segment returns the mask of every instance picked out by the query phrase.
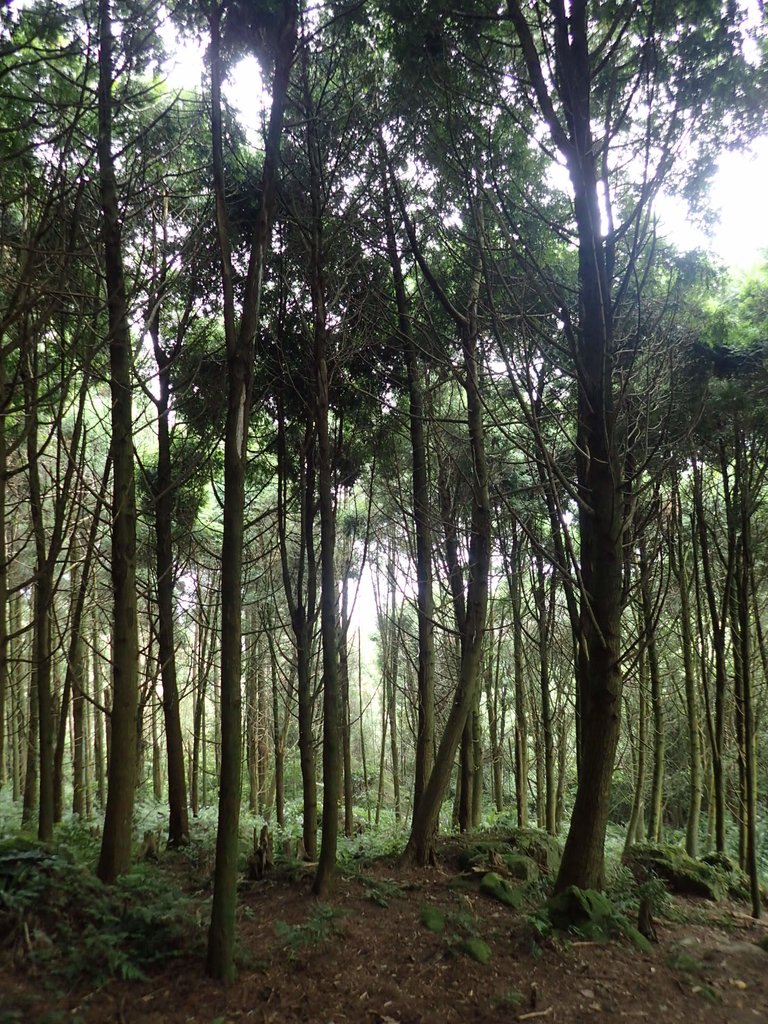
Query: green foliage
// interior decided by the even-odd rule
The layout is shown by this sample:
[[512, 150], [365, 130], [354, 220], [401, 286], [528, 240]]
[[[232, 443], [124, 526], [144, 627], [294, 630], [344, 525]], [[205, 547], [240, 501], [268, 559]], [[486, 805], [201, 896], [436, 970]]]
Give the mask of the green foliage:
[[392, 880], [386, 879], [375, 879], [361, 874], [359, 877], [366, 891], [367, 896], [376, 904], [383, 907], [387, 907], [390, 900], [398, 896], [402, 895], [402, 886]]
[[[446, 913], [438, 907], [425, 903], [420, 909], [420, 921], [430, 931], [436, 934], [444, 934], [447, 947], [450, 951], [466, 955], [480, 964], [488, 964], [493, 953], [490, 947], [477, 933], [477, 923], [474, 914], [462, 910]], [[450, 926], [450, 931], [445, 930]]]
[[291, 925], [283, 921], [277, 921], [276, 926], [277, 935], [289, 951], [290, 957], [294, 958], [298, 950], [323, 944], [339, 936], [342, 932], [340, 921], [346, 913], [319, 901], [304, 923]]
[[462, 952], [477, 962], [485, 965], [489, 963], [492, 957], [492, 951], [490, 946], [482, 940], [474, 937], [470, 937], [462, 940], [457, 947], [461, 953]]
[[525, 1001], [525, 996], [521, 993], [515, 990], [512, 990], [496, 1000], [496, 1006], [501, 1009], [506, 1008], [512, 1008], [521, 1006]]
[[627, 851], [626, 860], [635, 873], [652, 873], [664, 880], [672, 890], [683, 894], [698, 895], [717, 902], [723, 897], [728, 888], [728, 882], [721, 870], [716, 867], [689, 857], [683, 849], [670, 844], [655, 846], [651, 844], [635, 844]]
[[445, 928], [445, 916], [438, 908], [430, 905], [422, 905], [420, 912], [420, 920], [429, 930], [435, 933], [442, 933]]
[[558, 931], [575, 933], [591, 941], [607, 941], [618, 934], [631, 940], [635, 946], [643, 952], [650, 952], [652, 947], [646, 938], [640, 934], [616, 908], [606, 894], [593, 890], [582, 890], [575, 886], [571, 886], [549, 898], [546, 906], [546, 912], [553, 929]]
[[95, 985], [115, 976], [129, 981], [143, 978], [146, 968], [190, 950], [188, 903], [155, 868], [128, 873], [113, 888], [106, 887], [64, 847], [58, 849], [17, 841], [5, 841], [0, 849], [0, 929], [10, 940], [24, 947], [30, 963], [42, 966], [48, 976], [73, 984], [86, 976]]

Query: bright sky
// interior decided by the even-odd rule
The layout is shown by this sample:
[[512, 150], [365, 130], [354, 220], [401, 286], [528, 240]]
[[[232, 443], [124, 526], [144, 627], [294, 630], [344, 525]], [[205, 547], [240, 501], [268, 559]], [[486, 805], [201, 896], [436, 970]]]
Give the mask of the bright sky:
[[664, 225], [662, 229], [668, 239], [682, 249], [701, 248], [709, 249], [720, 257], [726, 265], [737, 270], [747, 270], [764, 258], [768, 250], [768, 136], [761, 136], [747, 152], [724, 152], [718, 163], [718, 170], [710, 186], [710, 202], [713, 209], [719, 212], [718, 222], [707, 236], [699, 226], [687, 220], [678, 202], [667, 200], [659, 203], [659, 212]]

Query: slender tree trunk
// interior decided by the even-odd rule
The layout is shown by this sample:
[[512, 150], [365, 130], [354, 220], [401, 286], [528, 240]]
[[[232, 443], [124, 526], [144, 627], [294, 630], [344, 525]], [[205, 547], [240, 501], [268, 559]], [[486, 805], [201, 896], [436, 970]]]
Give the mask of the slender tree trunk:
[[314, 735], [314, 691], [311, 673], [312, 640], [316, 614], [316, 589], [317, 577], [314, 534], [315, 514], [315, 445], [313, 416], [305, 424], [298, 478], [298, 502], [301, 516], [299, 548], [294, 566], [289, 561], [288, 550], [286, 496], [288, 477], [288, 462], [285, 418], [282, 405], [278, 399], [277, 434], [277, 465], [278, 469], [277, 516], [283, 587], [289, 611], [296, 655], [298, 721], [298, 741], [302, 782], [303, 808], [302, 839], [305, 853], [313, 862], [316, 858], [317, 844], [317, 796]]
[[114, 606], [112, 645], [113, 686], [107, 796], [104, 829], [97, 873], [102, 882], [112, 883], [129, 868], [131, 857], [134, 796], [136, 781], [136, 722], [138, 702], [138, 629], [135, 574], [136, 546], [136, 511], [133, 452], [132, 352], [121, 247], [121, 224], [112, 147], [113, 83], [112, 30], [110, 0], [99, 0], [99, 25], [98, 154], [102, 233], [104, 250], [109, 329], [113, 487], [111, 564]]
[[275, 649], [270, 642], [270, 675], [272, 695], [272, 708], [273, 718], [272, 723], [275, 766], [274, 770], [275, 800], [276, 819], [278, 827], [283, 828], [285, 823], [285, 789], [284, 774], [286, 737], [285, 730], [280, 726], [279, 711], [278, 666]]
[[25, 425], [27, 445], [27, 470], [30, 512], [34, 539], [35, 559], [33, 657], [37, 699], [38, 757], [38, 838], [46, 843], [52, 840], [55, 815], [54, 798], [54, 720], [52, 687], [51, 618], [54, 588], [53, 581], [53, 566], [49, 558], [44, 519], [43, 497], [39, 472], [37, 380], [37, 360], [35, 339], [27, 339], [27, 348], [21, 355], [25, 402]]
[[474, 729], [473, 725], [474, 717], [474, 703], [468, 713], [462, 733], [460, 749], [458, 794], [459, 792], [458, 823], [461, 832], [465, 832], [472, 828], [474, 788], [474, 756], [473, 741]]
[[733, 553], [730, 543], [727, 557], [726, 572], [722, 593], [722, 604], [718, 603], [710, 554], [710, 548], [703, 503], [703, 471], [694, 459], [692, 475], [694, 509], [698, 547], [697, 567], [701, 569], [712, 631], [715, 677], [714, 722], [710, 737], [714, 783], [715, 835], [716, 851], [725, 852], [726, 830], [725, 769], [724, 761], [725, 745], [725, 704], [727, 685], [727, 664], [725, 635], [726, 615], [729, 604], [733, 573]]
[[761, 895], [757, 859], [757, 790], [754, 717], [752, 693], [752, 658], [750, 592], [753, 556], [752, 539], [752, 499], [750, 481], [750, 466], [747, 460], [747, 438], [736, 423], [734, 431], [735, 437], [736, 479], [738, 483], [738, 519], [740, 528], [739, 547], [739, 570], [737, 586], [737, 609], [738, 635], [736, 639], [740, 650], [742, 684], [741, 691], [744, 735], [746, 819], [746, 868], [750, 881], [750, 889], [753, 918], [761, 917]]
[[256, 606], [251, 609], [250, 626], [252, 637], [246, 674], [245, 691], [246, 713], [246, 762], [248, 778], [248, 806], [251, 814], [256, 814], [259, 808], [258, 734], [258, 693], [261, 652], [257, 637]]
[[646, 772], [647, 728], [647, 653], [644, 649], [640, 651], [638, 663], [638, 730], [635, 786], [632, 809], [626, 835], [625, 846], [625, 853], [632, 844], [641, 840], [644, 834], [643, 816]]
[[[421, 800], [414, 810], [412, 830], [402, 858], [425, 866], [434, 855], [434, 840], [438, 825], [440, 808], [449, 784], [456, 753], [468, 715], [475, 702], [475, 694], [480, 684], [488, 598], [491, 545], [491, 516], [483, 414], [483, 401], [477, 347], [478, 337], [477, 306], [481, 277], [481, 266], [474, 263], [467, 317], [454, 317], [460, 327], [464, 362], [468, 431], [472, 464], [472, 507], [468, 556], [468, 578], [464, 611], [458, 684], [435, 759], [435, 763]], [[483, 239], [482, 209], [473, 205], [474, 226], [477, 242]]]
[[623, 480], [613, 382], [613, 307], [611, 293], [612, 236], [602, 232], [597, 169], [600, 148], [593, 137], [592, 76], [595, 55], [590, 53], [589, 10], [585, 0], [572, 4], [567, 14], [563, 3], [552, 10], [552, 83], [567, 114], [567, 121], [558, 120], [529, 21], [519, 0], [508, 0], [507, 11], [521, 47], [537, 105], [545, 118], [552, 142], [566, 162], [574, 195], [574, 214], [578, 238], [578, 316], [569, 316], [568, 333], [572, 339], [577, 386], [576, 471], [579, 494], [580, 619], [578, 629], [577, 689], [581, 747], [580, 772], [573, 812], [555, 889], [576, 885], [582, 888], [601, 888], [604, 880], [604, 845], [613, 769], [619, 735], [622, 680], [620, 669], [623, 592]]
[[666, 744], [664, 710], [664, 700], [662, 692], [656, 640], [655, 634], [656, 626], [650, 583], [650, 569], [647, 557], [644, 538], [640, 538], [640, 573], [643, 626], [643, 641], [647, 655], [648, 672], [651, 692], [651, 706], [654, 726], [653, 765], [650, 800], [649, 838], [652, 842], [661, 843], [663, 838], [663, 792]]
[[386, 155], [383, 140], [379, 139], [379, 149], [382, 166], [382, 189], [386, 227], [388, 256], [393, 276], [400, 336], [406, 351], [409, 403], [409, 424], [411, 445], [413, 508], [416, 543], [418, 657], [418, 724], [416, 745], [413, 807], [418, 805], [433, 765], [435, 740], [434, 678], [435, 672], [431, 508], [425, 414], [418, 352], [413, 339], [407, 294], [398, 250], [386, 171]]
[[213, 166], [217, 227], [221, 262], [227, 361], [227, 407], [225, 433], [223, 533], [221, 555], [221, 614], [222, 622], [221, 673], [222, 758], [213, 899], [208, 941], [207, 969], [211, 976], [230, 983], [235, 975], [234, 956], [238, 838], [241, 786], [241, 599], [246, 455], [252, 391], [254, 344], [260, 320], [261, 293], [276, 195], [279, 154], [288, 84], [296, 36], [297, 12], [294, 0], [285, 0], [277, 17], [279, 25], [274, 38], [275, 66], [272, 87], [272, 101], [261, 180], [261, 193], [249, 260], [240, 323], [236, 326], [232, 258], [225, 183], [220, 91], [223, 74], [221, 66], [219, 12], [215, 5], [210, 9]]
[[483, 806], [483, 792], [484, 788], [483, 765], [482, 726], [480, 712], [480, 686], [478, 686], [475, 696], [475, 702], [472, 714], [472, 725], [473, 785], [472, 808], [471, 824], [473, 828], [477, 828], [481, 821]]
[[698, 855], [699, 832], [703, 789], [703, 772], [700, 727], [699, 704], [693, 658], [693, 648], [689, 591], [690, 581], [687, 569], [687, 558], [682, 529], [683, 523], [679, 491], [676, 480], [674, 495], [675, 508], [674, 535], [670, 545], [673, 572], [677, 581], [680, 604], [679, 620], [685, 688], [690, 760], [690, 785], [686, 835], [686, 851], [692, 858]]
[[322, 158], [308, 76], [308, 46], [305, 42], [303, 49], [304, 90], [307, 113], [307, 147], [310, 170], [310, 196], [312, 211], [310, 251], [310, 287], [313, 311], [315, 414], [318, 448], [318, 495], [320, 519], [321, 600], [320, 607], [323, 675], [323, 815], [320, 856], [312, 890], [319, 897], [326, 896], [331, 887], [337, 856], [340, 750], [339, 734], [340, 718], [340, 690], [337, 627], [337, 601], [334, 553], [335, 547], [335, 511], [333, 497], [332, 455], [329, 429], [330, 403], [324, 272], [323, 203], [321, 192]]
[[491, 649], [486, 668], [486, 703], [488, 710], [488, 718], [492, 779], [493, 799], [495, 808], [498, 813], [503, 812], [503, 737], [501, 737], [499, 708], [504, 696], [500, 694], [500, 673], [501, 653], [505, 631], [505, 621], [503, 609], [496, 633], [495, 647]]
[[358, 665], [358, 689], [359, 711], [360, 739], [360, 749], [363, 774], [365, 802], [368, 823], [370, 826], [371, 818], [371, 813], [369, 791], [369, 781], [367, 764], [364, 721], [364, 712], [362, 682], [362, 657], [361, 632], [358, 627], [357, 647], [358, 657], [357, 661]]
[[351, 720], [349, 674], [349, 579], [346, 572], [342, 582], [342, 597], [340, 609], [339, 646], [339, 665], [341, 696], [341, 723], [344, 789], [344, 832], [347, 837], [351, 836], [353, 831], [353, 791], [351, 741]]
[[[106, 774], [105, 767], [106, 758], [105, 753], [105, 746], [104, 713], [94, 706], [93, 725], [93, 742], [94, 774], [96, 793], [96, 801], [100, 809], [104, 809], [106, 801], [105, 778]], [[102, 683], [98, 625], [97, 620], [97, 615], [93, 613], [91, 621], [92, 678], [93, 686], [92, 692], [97, 703], [101, 702], [102, 707], [106, 707], [106, 690]]]
[[171, 368], [178, 351], [166, 352], [160, 341], [160, 297], [158, 293], [151, 303], [148, 327], [158, 368], [158, 396], [156, 400], [158, 447], [157, 477], [154, 496], [155, 528], [155, 556], [157, 579], [158, 619], [158, 653], [162, 683], [162, 704], [166, 745], [169, 814], [168, 847], [177, 847], [189, 842], [189, 827], [184, 754], [177, 679], [174, 610], [175, 567], [173, 549], [173, 509], [176, 493], [171, 457], [170, 408]]
[[39, 707], [37, 692], [37, 669], [33, 662], [29, 676], [27, 703], [28, 711], [26, 741], [26, 758], [23, 789], [22, 826], [29, 828], [38, 809], [39, 793], [39, 757], [38, 753], [39, 731], [38, 717]]
[[73, 677], [76, 683], [73, 693], [72, 703], [74, 740], [73, 745], [73, 795], [72, 812], [82, 820], [91, 816], [88, 809], [87, 750], [87, 726], [86, 715], [87, 675], [88, 667], [83, 647], [82, 638], [75, 646], [72, 668]]
[[535, 557], [536, 575], [534, 587], [534, 600], [536, 608], [538, 623], [539, 655], [539, 675], [541, 706], [541, 726], [543, 750], [544, 781], [545, 787], [543, 793], [537, 794], [537, 804], [543, 802], [542, 826], [552, 835], [556, 834], [555, 752], [549, 662], [550, 629], [549, 625], [550, 613], [543, 555], [538, 550]]
[[7, 394], [5, 361], [0, 351], [0, 792], [6, 779], [5, 767], [6, 761], [6, 723], [12, 720], [6, 714], [6, 706], [11, 703], [7, 698], [9, 691], [9, 653], [8, 624], [10, 617], [8, 593], [8, 564], [5, 511], [6, 507], [7, 451], [5, 410], [10, 396]]
[[507, 578], [510, 595], [512, 624], [513, 666], [515, 701], [514, 757], [517, 822], [519, 828], [528, 828], [528, 724], [526, 708], [526, 696], [523, 651], [520, 537], [516, 527], [513, 530], [510, 556], [507, 560]]

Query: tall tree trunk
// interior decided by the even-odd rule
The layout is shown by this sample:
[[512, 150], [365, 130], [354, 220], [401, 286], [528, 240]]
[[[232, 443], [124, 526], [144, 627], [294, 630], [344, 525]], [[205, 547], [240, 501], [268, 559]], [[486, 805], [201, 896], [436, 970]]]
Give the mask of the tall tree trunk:
[[[0, 792], [6, 779], [5, 769], [6, 757], [6, 724], [10, 724], [11, 717], [6, 715], [6, 706], [11, 703], [7, 698], [9, 691], [9, 651], [8, 626], [10, 615], [8, 592], [8, 565], [5, 508], [6, 510], [7, 450], [5, 409], [10, 396], [7, 394], [5, 361], [0, 350]], [[3, 339], [0, 335], [0, 347]]]
[[494, 807], [499, 814], [503, 811], [503, 738], [501, 724], [500, 706], [505, 700], [500, 688], [500, 674], [501, 654], [505, 632], [505, 615], [503, 607], [497, 629], [492, 634], [495, 638], [495, 646], [490, 649], [486, 667], [486, 703], [488, 711], [488, 718], [491, 764], [491, 772]]
[[[539, 647], [539, 675], [541, 706], [541, 723], [545, 784], [543, 804], [543, 827], [552, 835], [556, 835], [556, 806], [555, 753], [552, 702], [550, 689], [549, 650], [551, 635], [549, 624], [550, 612], [543, 555], [538, 550], [535, 555], [536, 575], [534, 586], [534, 600], [537, 614]], [[542, 803], [542, 792], [537, 794], [537, 803]]]
[[398, 250], [386, 171], [386, 154], [383, 139], [379, 138], [379, 150], [382, 166], [382, 191], [384, 202], [388, 256], [393, 276], [400, 336], [406, 352], [409, 402], [409, 422], [411, 446], [413, 509], [416, 540], [418, 658], [418, 723], [416, 743], [413, 806], [418, 806], [434, 761], [435, 732], [434, 683], [435, 670], [431, 508], [425, 414], [418, 352], [413, 339], [407, 294]]
[[311, 669], [313, 633], [316, 615], [316, 593], [317, 577], [314, 534], [315, 512], [315, 456], [314, 425], [312, 417], [305, 425], [298, 479], [298, 501], [301, 517], [299, 547], [295, 566], [289, 563], [288, 550], [286, 495], [288, 468], [285, 419], [282, 406], [278, 399], [277, 434], [277, 459], [278, 473], [277, 518], [283, 587], [289, 611], [296, 656], [298, 720], [298, 741], [302, 782], [303, 808], [302, 839], [305, 853], [311, 861], [316, 859], [317, 841], [317, 797], [314, 732], [314, 690]]
[[76, 644], [72, 664], [72, 674], [76, 683], [73, 693], [72, 703], [73, 721], [73, 793], [72, 812], [82, 820], [90, 816], [87, 808], [88, 800], [87, 757], [87, 725], [86, 716], [87, 676], [88, 666], [81, 637], [80, 642]]
[[459, 795], [458, 818], [458, 825], [461, 832], [465, 832], [471, 829], [473, 816], [474, 780], [474, 769], [475, 771], [473, 742], [474, 730], [473, 724], [474, 718], [474, 703], [468, 713], [462, 733], [460, 749], [458, 791]]
[[342, 592], [340, 610], [339, 645], [339, 665], [341, 696], [341, 725], [344, 787], [344, 834], [348, 837], [352, 835], [354, 825], [353, 818], [353, 788], [351, 742], [351, 720], [349, 670], [349, 574], [345, 572], [342, 582]]
[[337, 625], [337, 601], [334, 553], [335, 545], [335, 510], [333, 497], [332, 455], [329, 428], [330, 407], [327, 333], [325, 303], [323, 220], [323, 199], [321, 192], [322, 158], [308, 75], [308, 45], [305, 41], [302, 51], [307, 122], [307, 148], [310, 170], [310, 196], [312, 212], [310, 251], [310, 285], [313, 313], [315, 414], [318, 448], [318, 495], [320, 524], [321, 599], [320, 603], [323, 679], [323, 815], [320, 856], [312, 890], [319, 897], [326, 896], [331, 886], [337, 855], [340, 749], [339, 737], [340, 717], [340, 694]]
[[33, 531], [35, 555], [33, 660], [37, 699], [38, 801], [38, 838], [46, 843], [52, 840], [55, 814], [54, 801], [54, 722], [52, 686], [51, 618], [54, 591], [53, 564], [49, 558], [39, 466], [37, 382], [37, 348], [35, 339], [27, 339], [27, 348], [21, 354], [22, 373], [25, 401], [25, 425], [27, 444], [27, 469], [30, 511]]
[[360, 747], [363, 776], [365, 801], [368, 824], [371, 824], [371, 814], [369, 790], [369, 782], [366, 751], [364, 720], [364, 711], [362, 681], [362, 657], [361, 632], [358, 627], [357, 646], [359, 718], [360, 732]]
[[93, 740], [94, 775], [96, 794], [96, 801], [100, 809], [104, 809], [106, 801], [105, 776], [106, 755], [105, 748], [106, 744], [104, 724], [105, 713], [100, 708], [106, 708], [106, 688], [102, 686], [101, 671], [101, 660], [97, 614], [94, 613], [91, 618], [92, 684], [92, 692], [94, 697]]
[[638, 655], [638, 726], [635, 786], [632, 807], [625, 840], [625, 851], [634, 843], [642, 840], [645, 831], [643, 822], [646, 773], [647, 727], [647, 652], [643, 648]]
[[691, 858], [698, 855], [699, 832], [703, 789], [703, 771], [700, 726], [699, 703], [694, 665], [689, 588], [690, 580], [687, 569], [687, 555], [683, 535], [682, 509], [677, 479], [675, 479], [673, 498], [674, 502], [673, 536], [670, 543], [670, 554], [673, 570], [677, 583], [680, 602], [680, 612], [679, 619], [686, 701], [690, 765], [690, 783], [686, 835], [686, 851]]
[[653, 756], [653, 770], [650, 797], [649, 837], [652, 842], [661, 843], [663, 838], [663, 793], [666, 745], [664, 707], [656, 640], [656, 620], [650, 582], [650, 567], [648, 561], [644, 537], [641, 537], [639, 546], [640, 554], [640, 575], [643, 628], [643, 642], [646, 652], [651, 694], [651, 706], [654, 729]]
[[480, 700], [481, 688], [478, 684], [475, 695], [475, 700], [472, 715], [473, 790], [471, 824], [474, 829], [480, 825], [483, 807], [483, 794], [484, 786], [483, 763], [482, 726], [480, 711]]
[[249, 419], [251, 408], [254, 347], [260, 319], [261, 292], [276, 195], [279, 155], [287, 90], [297, 31], [297, 12], [294, 0], [284, 0], [277, 16], [274, 43], [275, 63], [272, 87], [272, 101], [264, 155], [258, 211], [252, 240], [240, 321], [236, 324], [233, 272], [224, 167], [222, 118], [220, 93], [223, 74], [221, 65], [219, 11], [215, 4], [210, 8], [213, 170], [219, 252], [221, 261], [227, 364], [227, 406], [225, 431], [223, 532], [221, 555], [221, 695], [222, 741], [220, 793], [213, 898], [208, 941], [207, 970], [212, 977], [231, 983], [235, 975], [234, 956], [238, 838], [241, 786], [241, 601], [245, 476]]
[[251, 610], [250, 622], [251, 640], [245, 684], [246, 720], [245, 726], [246, 738], [246, 762], [248, 778], [248, 805], [250, 814], [256, 814], [259, 808], [258, 734], [258, 693], [261, 654], [257, 631], [256, 609], [254, 605]]
[[[481, 371], [478, 354], [478, 332], [477, 307], [481, 278], [481, 267], [474, 254], [467, 315], [461, 316], [438, 288], [438, 297], [453, 317], [461, 333], [469, 442], [472, 467], [472, 506], [467, 568], [468, 574], [465, 597], [458, 684], [435, 759], [435, 763], [421, 800], [415, 808], [411, 833], [403, 855], [404, 860], [425, 866], [434, 855], [433, 845], [438, 825], [440, 808], [447, 789], [461, 736], [480, 684], [488, 598], [491, 548], [491, 515], [485, 441]], [[480, 244], [484, 234], [481, 205], [471, 202], [475, 240]], [[429, 271], [419, 253], [415, 253], [423, 270]]]
[[166, 745], [169, 817], [168, 830], [168, 847], [179, 847], [189, 842], [189, 826], [184, 755], [177, 676], [174, 613], [175, 564], [173, 550], [173, 510], [176, 492], [171, 456], [170, 407], [171, 368], [178, 353], [176, 345], [169, 353], [160, 342], [160, 315], [161, 295], [159, 290], [152, 296], [148, 328], [158, 369], [158, 395], [156, 399], [158, 451], [157, 472], [154, 494], [155, 546], [158, 610], [158, 653], [162, 683], [162, 704]]
[[133, 815], [136, 775], [136, 723], [138, 703], [138, 633], [136, 587], [136, 512], [133, 449], [132, 352], [121, 247], [121, 226], [112, 143], [113, 97], [113, 42], [110, 0], [99, 0], [98, 164], [109, 328], [111, 411], [111, 448], [113, 483], [111, 564], [114, 606], [112, 645], [113, 685], [107, 797], [103, 835], [97, 871], [99, 878], [110, 885], [129, 868], [131, 858]]
[[724, 755], [725, 751], [725, 705], [727, 686], [727, 661], [725, 631], [733, 577], [734, 552], [731, 538], [727, 555], [726, 570], [720, 603], [716, 592], [703, 497], [703, 471], [694, 458], [692, 470], [692, 488], [698, 553], [697, 566], [701, 570], [712, 632], [715, 678], [714, 721], [710, 732], [712, 763], [714, 783], [715, 835], [716, 851], [725, 852], [726, 830], [725, 773]]
[[23, 789], [22, 826], [29, 828], [38, 809], [39, 797], [39, 757], [38, 753], [39, 733], [39, 705], [37, 691], [37, 668], [33, 661], [29, 675], [27, 699], [28, 716], [27, 714], [26, 752]]
[[511, 549], [508, 555], [505, 548], [505, 565], [511, 606], [512, 630], [515, 724], [514, 735], [514, 763], [517, 822], [519, 828], [528, 828], [528, 718], [526, 708], [525, 674], [523, 660], [522, 599], [521, 566], [521, 540], [520, 533], [515, 525], [512, 532]]
[[753, 918], [761, 917], [761, 895], [757, 859], [757, 789], [754, 716], [752, 693], [752, 647], [751, 636], [752, 624], [750, 604], [750, 583], [754, 553], [752, 545], [752, 523], [753, 501], [750, 475], [752, 468], [748, 459], [748, 442], [737, 421], [734, 428], [734, 444], [738, 498], [737, 516], [739, 524], [738, 557], [738, 573], [736, 582], [738, 634], [734, 641], [739, 646], [741, 667], [741, 694], [744, 740], [746, 822], [746, 868], [750, 881], [750, 889]]

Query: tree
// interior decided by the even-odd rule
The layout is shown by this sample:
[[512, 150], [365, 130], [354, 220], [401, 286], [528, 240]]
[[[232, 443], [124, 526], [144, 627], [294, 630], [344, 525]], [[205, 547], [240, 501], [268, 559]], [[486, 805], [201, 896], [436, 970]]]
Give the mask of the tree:
[[138, 613], [136, 595], [136, 506], [133, 452], [132, 351], [121, 238], [121, 223], [112, 144], [113, 106], [113, 32], [110, 0], [99, 0], [98, 158], [102, 233], [109, 327], [110, 381], [112, 401], [111, 424], [111, 457], [113, 472], [112, 521], [112, 577], [114, 608], [112, 647], [113, 671], [113, 690], [107, 802], [98, 873], [103, 882], [113, 883], [130, 865], [132, 846], [132, 825], [136, 772], [136, 719], [138, 703]]
[[239, 323], [236, 317], [230, 233], [227, 211], [221, 104], [221, 11], [215, 3], [209, 13], [211, 44], [211, 116], [214, 190], [221, 271], [227, 368], [227, 395], [225, 436], [223, 531], [221, 553], [221, 678], [222, 754], [213, 902], [208, 939], [207, 968], [212, 976], [228, 983], [234, 976], [234, 936], [241, 778], [241, 599], [245, 469], [252, 393], [254, 347], [260, 320], [261, 295], [276, 197], [280, 145], [288, 84], [297, 33], [297, 8], [294, 0], [284, 0], [269, 27], [274, 57], [272, 97], [256, 223], [254, 227]]

